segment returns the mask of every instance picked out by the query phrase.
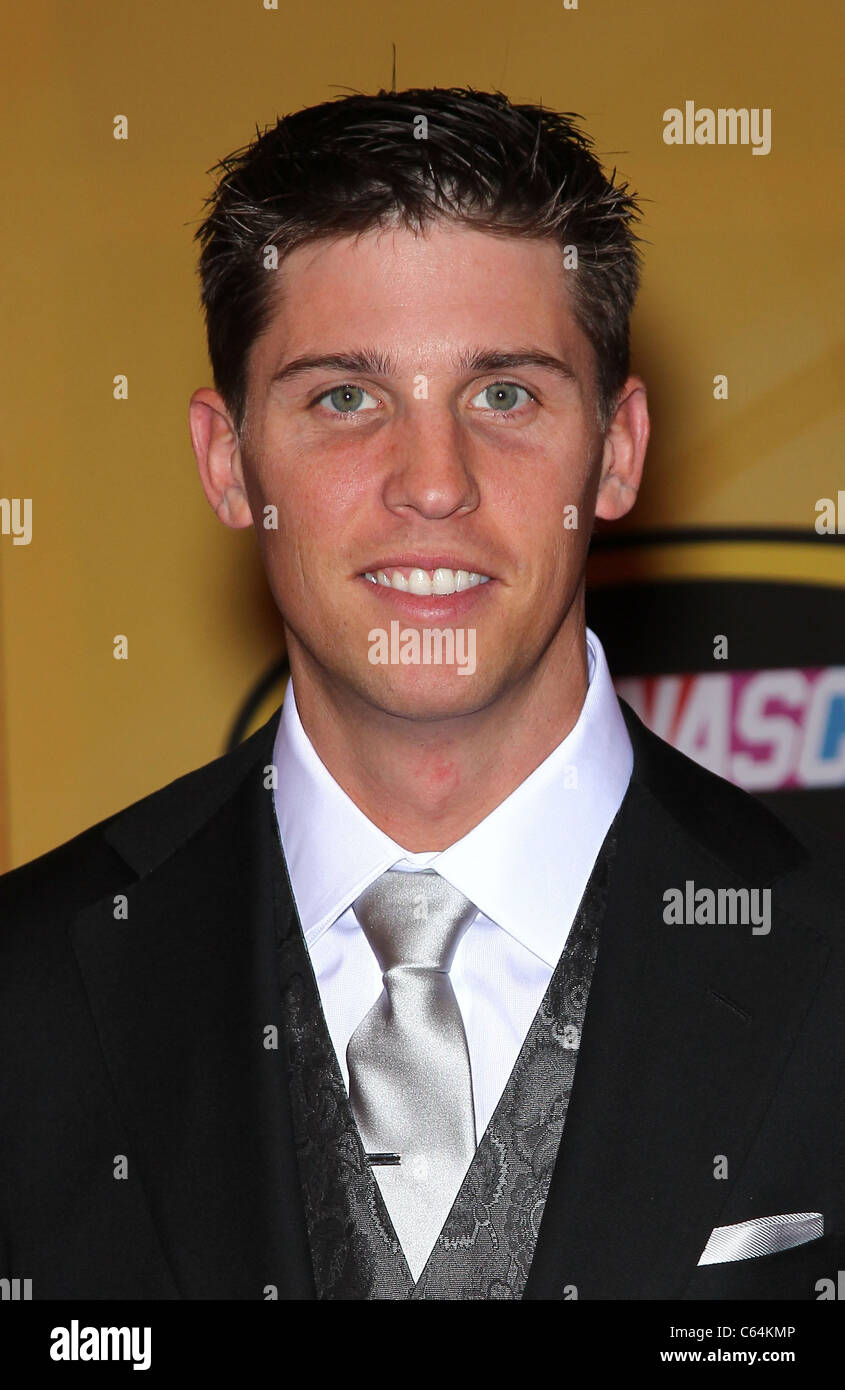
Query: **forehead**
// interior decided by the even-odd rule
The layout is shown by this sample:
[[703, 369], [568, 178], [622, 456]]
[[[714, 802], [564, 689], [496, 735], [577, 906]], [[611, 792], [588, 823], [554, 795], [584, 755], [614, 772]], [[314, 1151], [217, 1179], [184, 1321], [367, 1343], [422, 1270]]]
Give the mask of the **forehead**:
[[565, 347], [576, 352], [581, 334], [574, 319], [560, 245], [553, 240], [496, 234], [454, 223], [436, 222], [419, 232], [403, 227], [376, 228], [357, 235], [339, 236], [300, 246], [281, 261], [264, 348], [270, 354], [283, 345], [286, 356], [317, 349], [338, 350], [348, 336], [374, 343], [389, 340], [395, 351], [435, 356], [471, 341], [495, 347], [530, 341], [551, 351]]

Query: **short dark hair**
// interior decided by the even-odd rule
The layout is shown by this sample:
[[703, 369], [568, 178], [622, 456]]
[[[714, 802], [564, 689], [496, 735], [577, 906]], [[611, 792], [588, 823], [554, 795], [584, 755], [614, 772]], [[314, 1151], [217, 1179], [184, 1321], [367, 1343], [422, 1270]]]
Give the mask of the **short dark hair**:
[[450, 220], [495, 233], [550, 238], [577, 249], [577, 269], [572, 270], [573, 312], [596, 354], [600, 425], [606, 428], [629, 370], [629, 321], [639, 283], [639, 256], [631, 222], [641, 214], [629, 186], [604, 175], [588, 136], [574, 124], [584, 118], [534, 105], [513, 105], [502, 93], [460, 88], [432, 88], [345, 96], [289, 114], [207, 172], [220, 177], [204, 206], [206, 216], [195, 235], [202, 247], [199, 265], [209, 351], [215, 383], [240, 433], [246, 413], [248, 353], [268, 325], [273, 307], [272, 280], [266, 268], [266, 247], [277, 247], [278, 263], [298, 245], [396, 223], [418, 231], [434, 220]]

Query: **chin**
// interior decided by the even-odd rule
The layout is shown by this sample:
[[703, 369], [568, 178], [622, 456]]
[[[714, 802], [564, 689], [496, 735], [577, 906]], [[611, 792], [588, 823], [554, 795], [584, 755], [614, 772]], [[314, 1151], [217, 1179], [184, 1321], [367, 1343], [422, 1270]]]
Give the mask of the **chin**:
[[365, 680], [365, 698], [384, 712], [400, 718], [423, 720], [434, 720], [471, 714], [490, 703], [492, 695], [489, 689], [489, 677], [482, 684], [478, 672], [462, 675], [456, 669], [402, 668], [382, 668], [381, 673], [367, 673]]

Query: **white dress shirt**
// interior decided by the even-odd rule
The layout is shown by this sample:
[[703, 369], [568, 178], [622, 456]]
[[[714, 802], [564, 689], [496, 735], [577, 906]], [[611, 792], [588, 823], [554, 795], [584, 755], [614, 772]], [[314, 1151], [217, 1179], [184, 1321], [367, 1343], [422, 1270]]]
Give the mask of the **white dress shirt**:
[[296, 708], [292, 680], [288, 683], [274, 747], [274, 762], [279, 774], [274, 806], [295, 902], [322, 1001], [323, 1011], [347, 1089], [349, 1084], [346, 1051], [351, 1034], [382, 992], [381, 971], [350, 905], [385, 870], [433, 868], [476, 905], [479, 912], [460, 940], [450, 975], [463, 1018], [469, 1049], [478, 1142], [491, 1118], [561, 954], [597, 855], [628, 787], [634, 755], [599, 638], [587, 628], [588, 690], [575, 727], [544, 761], [480, 823], [444, 851], [408, 853], [367, 818], [324, 767], [303, 728]]

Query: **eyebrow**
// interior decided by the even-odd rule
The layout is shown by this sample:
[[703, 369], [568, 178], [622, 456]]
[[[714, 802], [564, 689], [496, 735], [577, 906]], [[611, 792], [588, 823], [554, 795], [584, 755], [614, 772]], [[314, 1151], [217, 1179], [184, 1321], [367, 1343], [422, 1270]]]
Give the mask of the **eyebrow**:
[[[388, 353], [372, 349], [363, 349], [355, 352], [300, 356], [281, 367], [273, 376], [272, 382], [287, 382], [312, 371], [325, 370], [356, 375], [387, 377], [398, 374], [397, 360]], [[569, 381], [578, 381], [577, 374], [569, 363], [543, 350], [532, 348], [508, 350], [477, 349], [463, 351], [452, 361], [455, 369], [466, 373], [483, 374], [493, 371], [532, 366], [550, 371]]]

